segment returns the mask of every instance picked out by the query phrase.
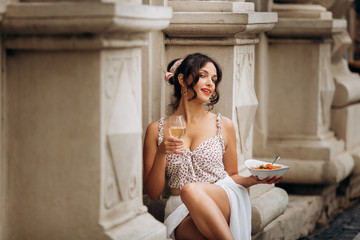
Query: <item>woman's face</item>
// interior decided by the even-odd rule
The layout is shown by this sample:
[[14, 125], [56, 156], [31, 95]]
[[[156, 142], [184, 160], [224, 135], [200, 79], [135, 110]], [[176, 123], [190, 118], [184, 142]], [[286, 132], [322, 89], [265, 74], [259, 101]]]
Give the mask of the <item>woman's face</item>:
[[[217, 80], [217, 72], [215, 67], [213, 63], [211, 62], [207, 62], [199, 71], [199, 79], [197, 83], [194, 87], [195, 92], [197, 93], [197, 98], [194, 100], [197, 100], [203, 103], [204, 103], [208, 102], [211, 96], [215, 90], [215, 83]], [[191, 93], [190, 98], [193, 96], [193, 92], [188, 90], [188, 94], [189, 92]]]

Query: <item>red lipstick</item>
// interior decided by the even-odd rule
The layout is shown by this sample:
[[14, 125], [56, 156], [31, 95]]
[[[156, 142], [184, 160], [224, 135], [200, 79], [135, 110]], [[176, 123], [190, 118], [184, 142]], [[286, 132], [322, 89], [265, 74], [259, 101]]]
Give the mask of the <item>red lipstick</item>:
[[211, 90], [207, 88], [202, 88], [201, 91], [207, 95], [211, 95]]

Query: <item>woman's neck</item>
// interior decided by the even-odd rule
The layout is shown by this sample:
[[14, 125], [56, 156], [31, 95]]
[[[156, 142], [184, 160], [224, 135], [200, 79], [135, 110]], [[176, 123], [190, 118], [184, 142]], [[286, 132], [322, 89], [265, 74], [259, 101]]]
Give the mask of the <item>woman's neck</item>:
[[194, 101], [189, 101], [186, 99], [182, 99], [180, 102], [178, 109], [176, 110], [174, 114], [177, 115], [183, 115], [187, 124], [191, 123], [192, 122], [196, 122], [201, 119], [210, 112], [204, 109], [202, 104], [201, 103], [197, 103]]

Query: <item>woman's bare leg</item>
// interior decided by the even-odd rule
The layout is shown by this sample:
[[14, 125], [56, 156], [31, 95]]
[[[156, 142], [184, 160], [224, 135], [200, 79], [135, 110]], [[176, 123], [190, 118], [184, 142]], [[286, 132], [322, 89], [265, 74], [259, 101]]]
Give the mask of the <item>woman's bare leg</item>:
[[200, 233], [190, 216], [188, 215], [179, 225], [175, 230], [175, 236], [177, 240], [206, 240], [202, 234]]
[[217, 185], [202, 183], [191, 183], [184, 186], [181, 192], [181, 198], [188, 209], [192, 220], [201, 234], [208, 239], [233, 239], [229, 226], [230, 216], [230, 206], [228, 197], [224, 189]]

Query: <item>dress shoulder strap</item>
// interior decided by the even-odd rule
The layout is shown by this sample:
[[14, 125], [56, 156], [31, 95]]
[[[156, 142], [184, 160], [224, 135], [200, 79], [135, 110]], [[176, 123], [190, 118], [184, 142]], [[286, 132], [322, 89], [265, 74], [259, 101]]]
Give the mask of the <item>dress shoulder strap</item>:
[[218, 128], [217, 134], [220, 135], [221, 135], [222, 130], [221, 119], [221, 113], [218, 113], [217, 116], [217, 130]]
[[217, 116], [217, 129], [218, 127], [217, 135], [219, 140], [222, 147], [222, 151], [224, 155], [225, 152], [225, 147], [224, 140], [221, 134], [222, 130], [221, 119], [221, 113], [218, 113]]
[[159, 120], [158, 133], [158, 143], [157, 145], [159, 146], [163, 140], [164, 131], [163, 128], [164, 122], [164, 118], [162, 118]]

